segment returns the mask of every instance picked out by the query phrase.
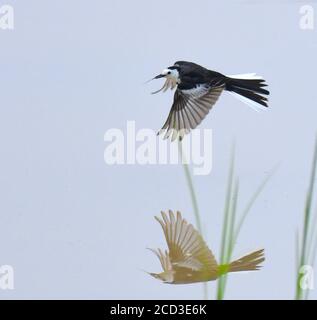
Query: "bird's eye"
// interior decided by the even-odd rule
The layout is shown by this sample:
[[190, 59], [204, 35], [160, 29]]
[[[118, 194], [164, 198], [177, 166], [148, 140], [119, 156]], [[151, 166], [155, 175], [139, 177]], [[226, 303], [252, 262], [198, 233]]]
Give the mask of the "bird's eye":
[[171, 70], [170, 72], [169, 70], [167, 74], [171, 74]]

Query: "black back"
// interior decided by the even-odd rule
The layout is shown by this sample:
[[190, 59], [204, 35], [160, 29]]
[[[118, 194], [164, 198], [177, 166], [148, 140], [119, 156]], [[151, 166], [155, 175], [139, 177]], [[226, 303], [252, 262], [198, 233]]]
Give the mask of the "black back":
[[200, 84], [209, 83], [214, 81], [218, 81], [226, 77], [220, 73], [213, 71], [207, 69], [197, 64], [191, 62], [183, 61], [176, 61], [173, 67], [177, 69], [179, 73], [181, 82], [177, 87], [181, 90], [185, 90], [194, 88]]

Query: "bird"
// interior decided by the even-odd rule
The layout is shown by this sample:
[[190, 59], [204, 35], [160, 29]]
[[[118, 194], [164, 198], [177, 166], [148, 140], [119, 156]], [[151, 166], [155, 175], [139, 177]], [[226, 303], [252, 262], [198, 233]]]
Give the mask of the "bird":
[[153, 277], [166, 283], [173, 284], [185, 284], [203, 282], [215, 280], [221, 276], [230, 272], [234, 272], [258, 270], [261, 268], [260, 264], [265, 260], [264, 255], [264, 249], [258, 250], [244, 256], [239, 259], [227, 264], [218, 264], [213, 254], [206, 244], [199, 232], [190, 224], [184, 219], [178, 210], [175, 216], [173, 211], [169, 210], [169, 213], [161, 212], [162, 219], [156, 216], [155, 218], [160, 224], [163, 230], [168, 246], [168, 251], [159, 249], [150, 249], [159, 259], [164, 272], [158, 273], [148, 273]]
[[268, 99], [266, 96], [270, 94], [269, 90], [264, 89], [267, 85], [264, 79], [254, 73], [227, 76], [215, 71], [209, 70], [195, 63], [186, 61], [177, 61], [171, 66], [165, 69], [158, 75], [150, 80], [165, 78], [166, 80], [162, 88], [152, 93], [153, 94], [170, 89], [176, 88], [173, 103], [166, 121], [161, 129], [158, 133], [158, 135], [165, 133], [164, 139], [171, 138], [172, 142], [178, 137], [181, 141], [185, 135], [189, 133], [191, 129], [195, 129], [203, 120], [218, 100], [223, 91], [227, 91], [257, 111], [268, 107]]

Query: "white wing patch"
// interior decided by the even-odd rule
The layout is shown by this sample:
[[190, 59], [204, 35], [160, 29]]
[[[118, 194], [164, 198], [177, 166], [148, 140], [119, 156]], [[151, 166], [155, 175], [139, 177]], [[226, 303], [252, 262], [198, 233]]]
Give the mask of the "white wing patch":
[[210, 87], [205, 84], [200, 84], [195, 87], [195, 88], [184, 90], [184, 89], [179, 91], [183, 92], [182, 93], [196, 99], [201, 97], [205, 95], [210, 91]]

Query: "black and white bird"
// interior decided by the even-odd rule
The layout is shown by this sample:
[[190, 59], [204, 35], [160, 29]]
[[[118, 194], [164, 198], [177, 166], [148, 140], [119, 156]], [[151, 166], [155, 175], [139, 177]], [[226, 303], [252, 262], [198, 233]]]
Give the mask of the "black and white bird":
[[153, 94], [169, 89], [173, 90], [175, 88], [174, 100], [169, 114], [167, 120], [158, 134], [165, 133], [164, 138], [166, 139], [170, 137], [172, 141], [179, 137], [180, 141], [191, 129], [195, 129], [203, 120], [217, 101], [223, 91], [225, 90], [232, 94], [257, 111], [262, 108], [268, 108], [266, 95], [269, 95], [269, 91], [263, 88], [267, 86], [264, 79], [254, 73], [226, 76], [218, 72], [212, 71], [192, 62], [181, 61], [177, 61], [174, 65], [169, 67], [151, 80], [162, 78], [167, 79], [161, 89], [152, 93]]

